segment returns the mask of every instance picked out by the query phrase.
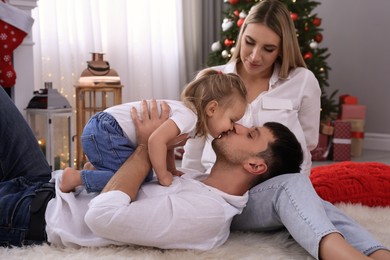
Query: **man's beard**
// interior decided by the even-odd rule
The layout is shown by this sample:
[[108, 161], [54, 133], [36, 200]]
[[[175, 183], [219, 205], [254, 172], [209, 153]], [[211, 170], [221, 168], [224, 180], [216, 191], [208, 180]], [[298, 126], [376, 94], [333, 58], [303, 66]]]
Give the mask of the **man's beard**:
[[214, 139], [211, 144], [214, 151], [216, 155], [218, 163], [219, 162], [223, 162], [227, 164], [240, 164], [244, 159], [242, 156], [243, 154], [241, 150], [239, 152], [237, 149], [233, 149], [228, 145], [227, 145], [226, 141], [219, 139]]

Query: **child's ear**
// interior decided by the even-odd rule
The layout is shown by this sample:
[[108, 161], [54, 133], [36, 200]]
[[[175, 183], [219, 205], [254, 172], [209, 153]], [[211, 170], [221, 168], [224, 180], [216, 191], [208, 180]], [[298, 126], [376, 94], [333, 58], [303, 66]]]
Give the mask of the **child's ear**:
[[267, 165], [262, 158], [254, 158], [254, 159], [244, 162], [243, 166], [245, 170], [251, 174], [256, 175], [262, 174], [266, 172], [267, 170]]
[[218, 108], [218, 102], [215, 100], [213, 100], [209, 102], [206, 106], [206, 112], [207, 116], [211, 117], [211, 115], [212, 117], [217, 110]]

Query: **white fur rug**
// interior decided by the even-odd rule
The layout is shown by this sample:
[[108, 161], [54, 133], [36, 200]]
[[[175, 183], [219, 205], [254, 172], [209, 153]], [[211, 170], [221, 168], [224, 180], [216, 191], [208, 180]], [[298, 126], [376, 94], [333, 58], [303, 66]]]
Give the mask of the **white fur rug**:
[[[282, 260], [289, 259], [314, 259], [304, 250], [284, 231], [274, 233], [244, 233], [234, 232], [223, 246], [216, 249], [205, 252], [201, 252], [189, 250], [161, 250], [135, 246], [119, 247], [91, 248], [72, 249], [66, 248], [61, 248], [47, 245], [21, 248], [0, 248], [0, 259], [26, 259], [31, 260], [54, 259], [68, 259], [72, 260], [85, 259], [175, 259], [270, 259], [277, 259]], [[390, 207], [382, 208], [371, 208], [359, 205], [343, 204], [336, 205], [347, 214], [368, 229], [381, 242], [390, 249]]]

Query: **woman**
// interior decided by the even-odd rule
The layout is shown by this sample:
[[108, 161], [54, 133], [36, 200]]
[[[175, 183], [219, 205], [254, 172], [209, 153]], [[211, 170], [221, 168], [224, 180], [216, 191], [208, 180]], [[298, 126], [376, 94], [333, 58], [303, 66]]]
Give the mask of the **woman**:
[[[299, 48], [294, 25], [287, 10], [282, 3], [275, 1], [262, 1], [261, 3], [253, 7], [242, 26], [238, 37], [236, 49], [230, 61], [225, 65], [214, 67], [214, 69], [227, 73], [237, 73], [243, 80], [247, 89], [249, 105], [245, 115], [239, 122], [246, 126], [261, 125], [268, 121], [277, 121], [287, 126], [296, 136], [304, 150], [304, 161], [301, 166], [301, 172], [310, 175], [311, 157], [310, 151], [316, 147], [318, 139], [320, 112], [320, 102], [321, 90], [317, 80], [312, 72], [307, 69]], [[194, 168], [208, 172], [215, 160], [215, 156], [208, 141], [203, 145], [199, 139], [197, 143], [189, 142], [186, 147], [186, 153], [183, 159], [183, 167]], [[204, 149], [202, 155], [202, 165], [199, 164], [199, 157], [193, 156], [200, 153], [200, 149]]]
[[[292, 130], [304, 149], [305, 160], [301, 166], [301, 173], [310, 174], [311, 163], [310, 150], [317, 145], [319, 127], [321, 90], [315, 77], [306, 67], [300, 52], [293, 23], [288, 10], [279, 0], [263, 0], [252, 8], [245, 20], [238, 37], [236, 49], [229, 63], [213, 68], [225, 72], [236, 72], [243, 80], [247, 89], [247, 95], [250, 105], [240, 123], [246, 125], [260, 125], [268, 121], [276, 121], [284, 124]], [[313, 188], [308, 177], [303, 174], [288, 174], [273, 178], [250, 189], [248, 202], [242, 213], [233, 219], [232, 229], [247, 231], [266, 231], [275, 230], [285, 227], [296, 241], [315, 258], [332, 259], [357, 259], [361, 256], [348, 257], [342, 253], [350, 252], [350, 248], [340, 246], [345, 240], [360, 252], [374, 259], [387, 259], [390, 253], [372, 237], [369, 233], [331, 204], [320, 199]], [[210, 146], [210, 142], [205, 142], [200, 139], [192, 139], [187, 141], [181, 167], [209, 171], [215, 160], [215, 156]], [[323, 255], [330, 252], [336, 255]]]

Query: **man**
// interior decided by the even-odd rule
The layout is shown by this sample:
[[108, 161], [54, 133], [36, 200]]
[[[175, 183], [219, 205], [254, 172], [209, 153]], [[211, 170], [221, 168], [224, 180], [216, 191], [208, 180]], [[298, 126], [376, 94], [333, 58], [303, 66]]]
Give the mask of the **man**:
[[[267, 126], [249, 129], [236, 124], [235, 131], [224, 132], [221, 138], [215, 140], [214, 145], [218, 155], [218, 160], [210, 176], [191, 171], [176, 179], [170, 187], [163, 187], [156, 182], [141, 186], [150, 167], [147, 148], [147, 140], [151, 132], [167, 118], [169, 109], [162, 103], [162, 115], [158, 117], [157, 104], [152, 101], [150, 115], [145, 101], [141, 121], [133, 108], [131, 112], [137, 130], [138, 146], [134, 155], [129, 158], [113, 177], [100, 195], [83, 191], [71, 193], [62, 193], [59, 189], [62, 171], [58, 171], [55, 180], [55, 191], [48, 181], [50, 177], [50, 171], [31, 131], [20, 114], [4, 92], [0, 89], [0, 110], [1, 166], [0, 201], [1, 217], [0, 240], [3, 245], [16, 245], [31, 244], [44, 241], [65, 246], [95, 246], [135, 244], [166, 248], [178, 248], [206, 250], [221, 245], [228, 237], [232, 218], [241, 212], [247, 200], [247, 190], [264, 178], [268, 178], [284, 169], [285, 173], [298, 171], [302, 158], [301, 147], [293, 134], [282, 125], [271, 123]], [[283, 154], [275, 156], [273, 148], [280, 147], [279, 139], [285, 144], [290, 143], [290, 156]], [[291, 163], [291, 168], [280, 168], [278, 161], [288, 157], [295, 158]], [[28, 167], [34, 167], [32, 172]]]
[[[299, 143], [291, 132], [284, 125], [270, 123], [263, 127], [250, 129], [236, 125], [235, 130], [225, 133], [213, 143], [219, 158], [210, 175], [187, 170], [181, 177], [175, 176], [172, 184], [168, 187], [163, 187], [156, 181], [142, 185], [150, 166], [146, 142], [141, 140], [135, 152], [114, 175], [100, 195], [95, 198], [81, 211], [79, 203], [72, 205], [69, 194], [57, 192], [57, 197], [49, 203], [46, 229], [50, 243], [68, 245], [74, 244], [86, 246], [117, 244], [134, 244], [169, 249], [173, 248], [207, 250], [221, 245], [228, 239], [232, 217], [242, 212], [248, 198], [247, 191], [261, 180], [264, 173], [268, 178], [281, 169], [274, 163], [274, 158], [285, 160], [292, 158], [290, 162], [291, 168], [285, 167], [286, 173], [299, 170], [303, 156]], [[291, 149], [284, 149], [290, 152], [275, 156], [274, 147], [281, 147], [281, 143]], [[84, 220], [89, 229], [76, 233], [79, 229], [74, 223], [83, 223]], [[76, 212], [72, 216], [72, 222], [63, 212]], [[89, 196], [83, 192], [77, 199], [78, 203], [83, 196]], [[133, 120], [139, 124], [133, 108]], [[138, 129], [139, 134], [145, 132]], [[64, 236], [63, 232], [70, 233]], [[56, 182], [59, 186], [61, 180]]]

